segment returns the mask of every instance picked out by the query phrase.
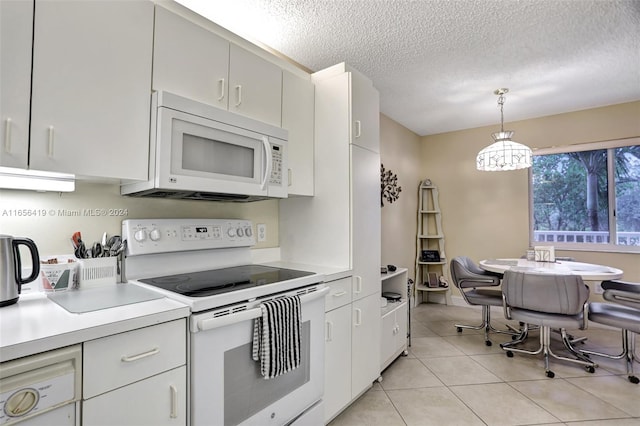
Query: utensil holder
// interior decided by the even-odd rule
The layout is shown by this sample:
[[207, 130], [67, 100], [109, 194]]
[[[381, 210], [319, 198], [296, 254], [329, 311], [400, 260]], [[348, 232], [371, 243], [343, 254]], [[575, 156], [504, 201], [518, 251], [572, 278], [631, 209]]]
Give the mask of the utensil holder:
[[79, 259], [80, 267], [80, 273], [79, 284], [80, 288], [94, 287], [103, 285], [116, 284], [117, 278], [117, 257], [103, 257], [105, 258], [83, 259]]

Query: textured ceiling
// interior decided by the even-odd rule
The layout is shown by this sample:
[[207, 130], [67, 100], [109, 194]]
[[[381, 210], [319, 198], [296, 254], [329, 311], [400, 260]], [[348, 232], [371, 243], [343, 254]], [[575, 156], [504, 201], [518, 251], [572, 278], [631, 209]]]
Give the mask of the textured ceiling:
[[313, 0], [177, 0], [181, 3], [222, 26], [248, 39], [260, 41], [313, 71], [317, 71], [340, 62], [348, 63], [369, 77], [380, 92], [381, 112], [420, 135], [425, 135], [495, 124], [499, 125], [500, 115], [494, 90], [503, 87], [510, 88], [504, 107], [506, 122], [626, 102], [640, 99], [640, 0]]

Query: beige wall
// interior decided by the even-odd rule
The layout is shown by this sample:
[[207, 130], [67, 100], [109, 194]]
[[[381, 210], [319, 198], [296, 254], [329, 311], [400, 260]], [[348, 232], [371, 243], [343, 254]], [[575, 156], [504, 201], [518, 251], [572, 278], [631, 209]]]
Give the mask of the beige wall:
[[408, 268], [408, 277], [414, 279], [417, 217], [417, 204], [418, 184], [423, 178], [423, 169], [419, 161], [420, 157], [420, 137], [386, 116], [380, 115], [381, 163], [398, 176], [398, 180], [402, 190], [398, 200], [390, 204], [385, 201], [381, 216], [382, 226], [382, 265], [392, 264]]
[[[529, 246], [528, 170], [504, 172], [481, 172], [476, 170], [475, 159], [478, 151], [492, 142], [491, 133], [499, 131], [499, 125], [423, 137], [421, 141], [421, 161], [423, 174], [428, 177], [439, 187], [441, 207], [448, 259], [464, 254], [476, 261], [487, 258], [508, 257], [519, 257]], [[515, 131], [514, 140], [534, 148], [541, 148], [640, 136], [640, 101], [504, 124], [506, 129]], [[623, 269], [625, 280], [640, 281], [640, 254], [573, 251], [559, 254], [572, 256], [581, 261], [603, 264]]]
[[[278, 247], [278, 202], [274, 200], [246, 203], [232, 203], [134, 198], [121, 196], [119, 192], [119, 185], [81, 182], [77, 182], [75, 192], [65, 193], [6, 190], [0, 190], [0, 234], [32, 238], [38, 246], [41, 256], [72, 253], [70, 238], [74, 231], [81, 231], [84, 240], [90, 243], [101, 238], [103, 232], [118, 236], [121, 232], [121, 223], [123, 219], [144, 218], [219, 218], [249, 219], [256, 223], [267, 223], [267, 242], [257, 244], [255, 248]], [[91, 216], [91, 210], [106, 209], [108, 215]], [[39, 214], [29, 216], [29, 212]], [[43, 211], [47, 216], [41, 216]]]

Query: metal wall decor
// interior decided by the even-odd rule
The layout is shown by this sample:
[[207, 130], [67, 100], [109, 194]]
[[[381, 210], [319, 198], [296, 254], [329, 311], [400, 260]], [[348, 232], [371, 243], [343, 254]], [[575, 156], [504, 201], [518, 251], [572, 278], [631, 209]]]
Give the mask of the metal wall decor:
[[398, 179], [397, 175], [391, 172], [391, 170], [385, 170], [384, 164], [381, 164], [381, 207], [383, 207], [385, 198], [389, 204], [394, 202], [398, 200], [401, 190], [401, 186], [398, 185]]

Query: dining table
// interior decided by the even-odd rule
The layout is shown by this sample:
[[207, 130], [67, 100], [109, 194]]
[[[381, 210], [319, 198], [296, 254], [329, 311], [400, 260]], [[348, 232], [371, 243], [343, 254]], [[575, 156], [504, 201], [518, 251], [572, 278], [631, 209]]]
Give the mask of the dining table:
[[480, 261], [479, 266], [484, 270], [496, 273], [504, 273], [506, 270], [514, 268], [525, 272], [542, 273], [556, 273], [560, 274], [567, 273], [581, 276], [584, 281], [598, 281], [620, 279], [623, 275], [623, 271], [619, 269], [608, 266], [574, 261], [558, 260], [551, 262], [534, 261], [521, 258], [514, 259], [489, 259]]
[[522, 258], [500, 258], [481, 260], [479, 263], [480, 268], [486, 271], [502, 274], [507, 270], [512, 269], [516, 269], [523, 272], [569, 274], [579, 275], [591, 288], [594, 293], [601, 294], [602, 290], [599, 284], [605, 280], [614, 280], [623, 278], [623, 270], [608, 266], [574, 261], [562, 260], [557, 260], [550, 262], [545, 262], [529, 260]]

